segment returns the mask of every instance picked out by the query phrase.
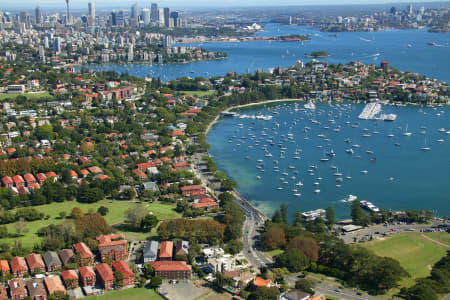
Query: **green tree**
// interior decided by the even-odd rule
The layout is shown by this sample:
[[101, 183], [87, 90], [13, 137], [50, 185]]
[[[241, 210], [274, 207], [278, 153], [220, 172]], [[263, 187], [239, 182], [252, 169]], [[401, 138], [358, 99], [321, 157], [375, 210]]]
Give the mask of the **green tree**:
[[306, 269], [309, 265], [309, 261], [307, 257], [299, 250], [295, 249], [288, 249], [282, 254], [278, 255], [275, 259], [277, 266], [281, 267], [285, 267], [291, 272], [300, 272]]
[[106, 216], [108, 214], [109, 210], [108, 208], [104, 206], [100, 206], [97, 210], [97, 214], [98, 213], [102, 216]]
[[428, 285], [424, 284], [417, 284], [412, 287], [406, 290], [405, 299], [408, 300], [439, 300], [438, 296], [434, 290]]
[[295, 288], [304, 292], [308, 293], [312, 295], [315, 293], [313, 289], [314, 285], [311, 281], [308, 280], [303, 278], [304, 279], [299, 279], [299, 280], [295, 282]]
[[123, 281], [124, 275], [120, 270], [116, 270], [114, 276], [115, 274], [115, 284], [120, 287], [123, 287]]
[[281, 214], [280, 210], [276, 209], [272, 218], [272, 222], [274, 223], [278, 223], [279, 224], [283, 223], [283, 218]]
[[142, 220], [141, 223], [141, 230], [144, 230], [150, 232], [152, 228], [153, 228], [157, 225], [159, 221], [157, 217], [154, 215], [147, 214]]
[[297, 227], [301, 227], [303, 223], [303, 218], [300, 210], [297, 208], [294, 213], [293, 218], [294, 218], [293, 222], [293, 226]]
[[150, 287], [154, 289], [159, 288], [159, 287], [162, 283], [162, 281], [161, 277], [157, 276], [155, 276], [151, 279], [150, 286]]
[[335, 224], [336, 220], [336, 213], [334, 207], [330, 205], [326, 210], [326, 214], [327, 224], [329, 227], [330, 228]]
[[280, 209], [281, 217], [284, 224], [288, 224], [288, 211], [286, 203], [282, 203]]

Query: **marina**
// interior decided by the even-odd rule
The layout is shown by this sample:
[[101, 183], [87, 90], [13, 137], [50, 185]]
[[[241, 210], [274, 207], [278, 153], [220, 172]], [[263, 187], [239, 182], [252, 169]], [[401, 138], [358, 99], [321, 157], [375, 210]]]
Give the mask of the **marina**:
[[[305, 102], [281, 102], [241, 108], [235, 111], [232, 119], [225, 114], [210, 132], [206, 140], [211, 146], [210, 151], [220, 169], [237, 181], [239, 193], [269, 217], [281, 203], [286, 202], [291, 209], [299, 208], [302, 212], [327, 208], [330, 204], [335, 207], [338, 218], [348, 218], [350, 213], [350, 203], [355, 197], [374, 206], [364, 206], [367, 210], [383, 209], [387, 210], [416, 209], [435, 209], [438, 214], [449, 214], [450, 208], [445, 198], [450, 188], [441, 184], [443, 178], [450, 178], [448, 169], [450, 146], [447, 133], [450, 126], [450, 120], [446, 117], [450, 110], [447, 106], [422, 107], [382, 105], [383, 114], [396, 116], [396, 122], [385, 122], [382, 118], [366, 119], [359, 118], [366, 104], [334, 103], [316, 102], [313, 109], [305, 108]], [[271, 116], [271, 120], [257, 119], [258, 116]], [[376, 106], [367, 112], [377, 112]], [[256, 116], [242, 118], [238, 116]], [[420, 186], [429, 187], [424, 190]]]

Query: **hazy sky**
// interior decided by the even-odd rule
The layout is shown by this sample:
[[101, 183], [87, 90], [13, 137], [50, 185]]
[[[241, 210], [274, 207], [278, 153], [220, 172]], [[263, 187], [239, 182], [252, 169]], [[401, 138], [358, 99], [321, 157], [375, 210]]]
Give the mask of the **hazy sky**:
[[[354, 4], [375, 4], [398, 3], [431, 2], [431, 1], [398, 0], [394, 1], [384, 0], [244, 0], [229, 0], [225, 1], [219, 0], [164, 0], [160, 1], [144, 0], [93, 0], [97, 8], [127, 7], [137, 2], [141, 7], [145, 7], [149, 6], [151, 2], [156, 2], [159, 6], [176, 7], [184, 8], [185, 7], [232, 7], [255, 6], [274, 6], [297, 5], [331, 5]], [[65, 0], [19, 0], [15, 1], [9, 0], [0, 0], [0, 9], [29, 9], [38, 5], [43, 8], [62, 9], [65, 7]], [[87, 7], [88, 0], [70, 0], [71, 6], [75, 9]]]

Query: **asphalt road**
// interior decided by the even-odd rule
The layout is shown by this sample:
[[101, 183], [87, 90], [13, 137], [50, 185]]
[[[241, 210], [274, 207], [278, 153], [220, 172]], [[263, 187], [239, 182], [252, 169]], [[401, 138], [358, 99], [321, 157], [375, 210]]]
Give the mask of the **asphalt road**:
[[322, 284], [318, 284], [313, 288], [316, 292], [316, 294], [321, 294], [335, 297], [339, 299], [352, 300], [380, 300], [380, 298], [379, 298], [365, 294], [361, 295], [357, 295], [357, 293], [352, 290], [346, 289], [340, 289], [339, 293], [336, 288], [326, 285]]

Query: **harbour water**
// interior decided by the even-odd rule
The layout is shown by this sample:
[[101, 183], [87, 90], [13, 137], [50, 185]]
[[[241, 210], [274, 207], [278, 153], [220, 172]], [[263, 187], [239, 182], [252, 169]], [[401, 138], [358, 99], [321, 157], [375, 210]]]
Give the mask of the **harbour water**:
[[[309, 34], [312, 40], [308, 42], [252, 42], [230, 43], [215, 43], [193, 44], [211, 51], [220, 51], [228, 53], [228, 58], [223, 60], [203, 61], [185, 64], [152, 65], [142, 64], [120, 64], [92, 65], [87, 67], [96, 70], [114, 70], [120, 73], [127, 73], [141, 77], [160, 77], [165, 81], [183, 76], [198, 77], [222, 76], [229, 71], [240, 73], [254, 72], [258, 69], [267, 69], [279, 66], [286, 67], [294, 64], [296, 60], [310, 61], [304, 55], [318, 50], [328, 51], [332, 56], [321, 59], [333, 63], [346, 63], [359, 60], [365, 63], [379, 64], [381, 60], [387, 60], [391, 66], [395, 67], [402, 71], [412, 71], [450, 83], [450, 54], [450, 34], [446, 33], [439, 34], [426, 32], [426, 29], [420, 30], [397, 30], [377, 32], [356, 32], [338, 33], [336, 38], [332, 33], [324, 33], [310, 27], [298, 26], [284, 26], [277, 24], [267, 24], [264, 32], [256, 33], [260, 36], [272, 36], [294, 34]], [[430, 46], [426, 44], [431, 41], [435, 42], [438, 46]]]
[[[211, 146], [210, 152], [221, 170], [237, 181], [239, 193], [269, 216], [284, 201], [291, 211], [299, 207], [302, 212], [334, 205], [339, 218], [349, 218], [350, 204], [339, 201], [351, 194], [360, 199], [370, 201], [380, 208], [397, 210], [406, 209], [430, 209], [441, 215], [450, 215], [450, 167], [450, 126], [450, 107], [426, 107], [408, 106], [404, 107], [382, 106], [382, 113], [394, 113], [399, 116], [395, 122], [357, 119], [364, 106], [360, 104], [316, 104], [316, 110], [303, 110], [304, 103], [277, 103], [249, 107], [238, 110], [238, 114], [253, 115], [273, 115], [271, 120], [244, 118], [224, 118], [214, 126], [206, 140]], [[408, 137], [405, 132], [413, 133]]]

